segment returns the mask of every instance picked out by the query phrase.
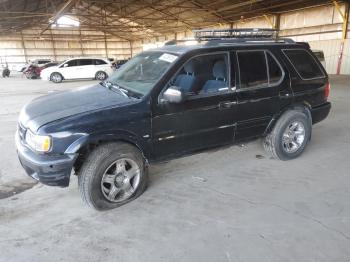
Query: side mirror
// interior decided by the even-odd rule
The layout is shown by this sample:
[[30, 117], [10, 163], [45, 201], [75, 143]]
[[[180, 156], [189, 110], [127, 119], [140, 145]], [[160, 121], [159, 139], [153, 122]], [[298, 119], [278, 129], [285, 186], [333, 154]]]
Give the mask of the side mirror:
[[163, 101], [165, 101], [171, 103], [180, 103], [183, 101], [184, 95], [183, 97], [183, 93], [178, 87], [174, 86], [170, 86], [163, 94]]
[[68, 65], [67, 63], [63, 65], [64, 68], [69, 66]]

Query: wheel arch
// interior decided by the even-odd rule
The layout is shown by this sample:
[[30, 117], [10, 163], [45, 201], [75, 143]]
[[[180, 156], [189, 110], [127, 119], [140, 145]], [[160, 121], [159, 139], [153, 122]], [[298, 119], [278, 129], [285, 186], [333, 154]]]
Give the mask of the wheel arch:
[[141, 153], [147, 165], [149, 163], [150, 152], [146, 148], [141, 139], [137, 137], [137, 136], [127, 132], [121, 132], [119, 133], [107, 133], [99, 134], [85, 135], [81, 137], [75, 141], [66, 149], [65, 154], [76, 154], [78, 155], [74, 165], [75, 170], [79, 170], [82, 164], [91, 151], [97, 147], [103, 144], [115, 142], [123, 142], [131, 145], [137, 148]]
[[311, 122], [312, 124], [311, 105], [306, 101], [301, 101], [303, 102], [299, 102], [288, 105], [281, 109], [278, 113], [273, 116], [264, 132], [264, 136], [271, 132], [271, 131], [277, 122], [280, 117], [286, 112], [290, 110], [297, 110], [302, 112], [306, 114]]
[[56, 73], [60, 75], [61, 75], [62, 79], [62, 80], [66, 80], [65, 79], [64, 75], [60, 72], [56, 71], [54, 71], [50, 73], [50, 82], [51, 80], [52, 75]]

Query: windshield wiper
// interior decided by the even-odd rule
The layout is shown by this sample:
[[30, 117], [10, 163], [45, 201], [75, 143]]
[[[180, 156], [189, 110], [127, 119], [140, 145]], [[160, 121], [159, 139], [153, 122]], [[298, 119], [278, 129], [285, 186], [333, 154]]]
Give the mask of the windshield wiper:
[[101, 82], [101, 86], [102, 85], [108, 88], [108, 89], [112, 89], [112, 88], [119, 91], [123, 96], [130, 98], [130, 97], [127, 90], [123, 88], [116, 84], [111, 83], [113, 82], [107, 81], [103, 81], [105, 82]]

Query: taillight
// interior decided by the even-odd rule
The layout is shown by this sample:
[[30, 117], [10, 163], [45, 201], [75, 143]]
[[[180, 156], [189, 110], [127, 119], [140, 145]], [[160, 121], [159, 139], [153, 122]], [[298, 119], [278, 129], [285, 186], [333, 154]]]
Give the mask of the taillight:
[[330, 84], [328, 81], [327, 83], [324, 90], [324, 94], [325, 98], [328, 98], [330, 93], [330, 87], [331, 89]]

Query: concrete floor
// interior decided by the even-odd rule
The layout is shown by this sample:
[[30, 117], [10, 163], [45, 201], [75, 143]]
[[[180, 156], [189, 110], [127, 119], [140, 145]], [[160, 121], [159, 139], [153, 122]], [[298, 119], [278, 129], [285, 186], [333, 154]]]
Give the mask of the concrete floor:
[[89, 84], [93, 82], [72, 82], [56, 85], [38, 80], [12, 79], [0, 80], [0, 199], [0, 261], [144, 261], [211, 261], [270, 261], [326, 261], [349, 261], [350, 253], [350, 131], [350, 89], [348, 85], [350, 77], [332, 78], [332, 91], [330, 99], [334, 104], [329, 118], [314, 127], [312, 140], [303, 155], [296, 160], [284, 162], [267, 158], [259, 141], [183, 158], [150, 167], [150, 187], [140, 198], [120, 208], [106, 212], [96, 212], [83, 206], [78, 193], [77, 180], [74, 176], [68, 190], [33, 184], [32, 180], [26, 177], [16, 158], [13, 137], [16, 126], [16, 119], [21, 106], [37, 96], [56, 90]]

